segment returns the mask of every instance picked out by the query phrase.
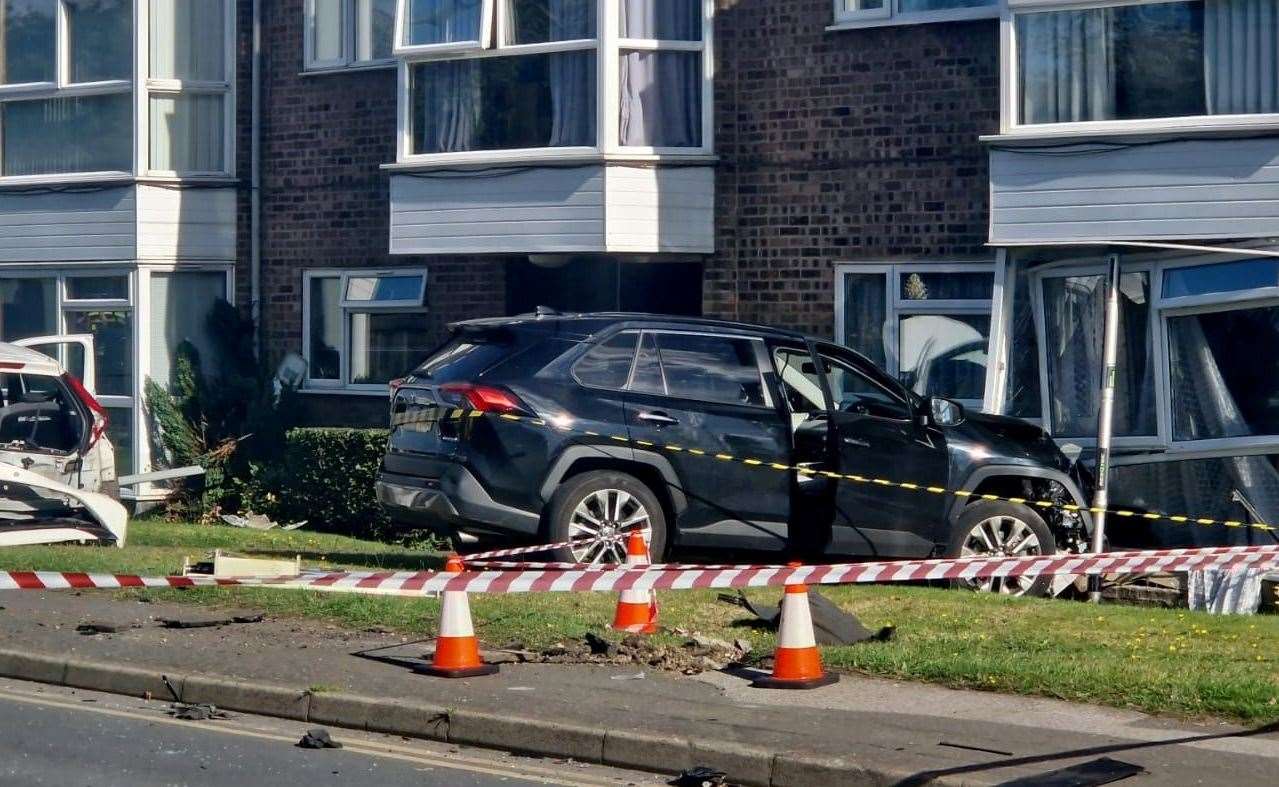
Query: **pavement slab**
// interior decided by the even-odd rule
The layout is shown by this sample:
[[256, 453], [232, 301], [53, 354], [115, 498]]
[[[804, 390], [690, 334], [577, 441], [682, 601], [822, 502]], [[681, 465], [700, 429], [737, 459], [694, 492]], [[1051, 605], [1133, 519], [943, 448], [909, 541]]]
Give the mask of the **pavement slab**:
[[[635, 666], [511, 664], [495, 676], [453, 681], [412, 674], [405, 666], [354, 657], [355, 652], [400, 644], [402, 653], [421, 653], [425, 648], [383, 631], [351, 631], [316, 621], [268, 618], [260, 622], [200, 628], [164, 628], [159, 620], [194, 615], [189, 606], [118, 599], [104, 592], [25, 592], [6, 595], [0, 617], [0, 675], [159, 698], [160, 674], [168, 675], [187, 701], [204, 701], [235, 709], [288, 718], [666, 772], [698, 764], [718, 767], [740, 783], [766, 785], [879, 784], [996, 784], [1046, 773], [1108, 757], [1145, 768], [1133, 784], [1272, 784], [1279, 769], [1279, 730], [1253, 730], [1213, 721], [1182, 721], [1078, 704], [848, 676], [832, 686], [804, 693], [749, 689], [749, 675], [723, 672], [687, 677], [648, 671], [638, 680]], [[94, 619], [126, 624], [117, 633], [79, 634], [76, 627]]]

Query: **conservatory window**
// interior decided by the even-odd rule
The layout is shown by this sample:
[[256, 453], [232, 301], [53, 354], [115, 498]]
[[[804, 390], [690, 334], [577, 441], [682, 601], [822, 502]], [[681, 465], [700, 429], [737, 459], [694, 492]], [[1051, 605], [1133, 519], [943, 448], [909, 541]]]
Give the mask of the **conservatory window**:
[[701, 148], [704, 136], [704, 57], [702, 8], [700, 0], [672, 0], [658, 4], [648, 0], [623, 0], [620, 4], [619, 123], [619, 144], [625, 147], [658, 148]]
[[1027, 125], [1104, 121], [1146, 121], [1163, 119], [1272, 114], [1279, 111], [1279, 0], [1192, 0], [1043, 11], [1018, 11], [1014, 15], [1018, 124]]
[[410, 371], [431, 352], [434, 334], [428, 323], [425, 303], [426, 271], [375, 272], [309, 271], [304, 275], [304, 357], [308, 363], [307, 385], [311, 388], [385, 391], [388, 383]]
[[834, 18], [836, 27], [852, 27], [913, 24], [983, 18], [993, 18], [999, 15], [1001, 0], [835, 0]]

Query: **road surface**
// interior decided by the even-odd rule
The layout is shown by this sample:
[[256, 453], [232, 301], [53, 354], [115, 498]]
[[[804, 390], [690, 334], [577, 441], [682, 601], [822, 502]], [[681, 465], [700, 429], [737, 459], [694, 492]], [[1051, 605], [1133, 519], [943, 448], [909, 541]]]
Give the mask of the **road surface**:
[[663, 784], [653, 775], [577, 763], [515, 757], [502, 753], [330, 728], [331, 737], [345, 745], [341, 750], [306, 750], [294, 745], [311, 725], [237, 713], [230, 720], [182, 721], [167, 716], [168, 703], [0, 679], [0, 785], [53, 785], [59, 787], [144, 787], [156, 785], [319, 787], [365, 785], [463, 787], [524, 787], [528, 785], [566, 785], [586, 787], [616, 787]]

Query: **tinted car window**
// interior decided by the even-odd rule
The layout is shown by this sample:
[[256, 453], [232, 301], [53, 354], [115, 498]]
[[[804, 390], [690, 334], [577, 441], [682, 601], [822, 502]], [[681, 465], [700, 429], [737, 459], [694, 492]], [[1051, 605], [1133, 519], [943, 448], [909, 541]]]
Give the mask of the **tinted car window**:
[[669, 396], [729, 404], [765, 406], [764, 389], [754, 345], [750, 340], [725, 337], [670, 333], [660, 333], [657, 338], [661, 364]]
[[871, 379], [867, 374], [846, 362], [826, 353], [821, 353], [820, 357], [827, 371], [827, 379], [836, 408], [842, 411], [908, 421], [911, 417], [911, 410], [904, 401], [878, 382]]
[[418, 367], [414, 372], [417, 377], [438, 382], [472, 379], [486, 371], [509, 354], [513, 348], [509, 343], [485, 338], [461, 335], [455, 337]]
[[631, 390], [647, 393], [666, 395], [666, 386], [661, 367], [654, 334], [645, 332], [640, 346], [631, 383]]
[[624, 332], [594, 347], [575, 364], [573, 372], [579, 382], [584, 385], [615, 390], [624, 388], [629, 378], [638, 340], [638, 332]]

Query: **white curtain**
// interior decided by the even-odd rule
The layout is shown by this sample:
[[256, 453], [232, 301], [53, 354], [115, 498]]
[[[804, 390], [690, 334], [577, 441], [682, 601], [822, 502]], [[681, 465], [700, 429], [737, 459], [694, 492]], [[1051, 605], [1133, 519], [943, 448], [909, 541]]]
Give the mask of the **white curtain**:
[[1206, 0], [1204, 12], [1204, 57], [1207, 106], [1210, 114], [1247, 114], [1279, 112], [1279, 2], [1275, 0]]
[[413, 76], [418, 105], [415, 110], [414, 127], [414, 153], [428, 153], [466, 151], [472, 149], [481, 109], [481, 94], [480, 63], [473, 59], [424, 63], [416, 67]]
[[178, 94], [174, 95], [152, 95], [150, 99], [150, 166], [153, 170], [184, 172], [222, 172], [225, 165], [224, 95], [220, 94]]
[[699, 0], [622, 0], [620, 7], [621, 34], [622, 38], [666, 40], [701, 40], [701, 5]]
[[[154, 79], [221, 80], [225, 77], [225, 63], [224, 0], [150, 0], [150, 74]], [[323, 7], [323, 0], [317, 0], [317, 5]]]
[[1021, 122], [1027, 124], [1084, 121], [1110, 119], [1115, 114], [1116, 86], [1113, 8], [1099, 8], [1086, 10], [1023, 14], [1018, 17], [1018, 55], [1020, 62]]

